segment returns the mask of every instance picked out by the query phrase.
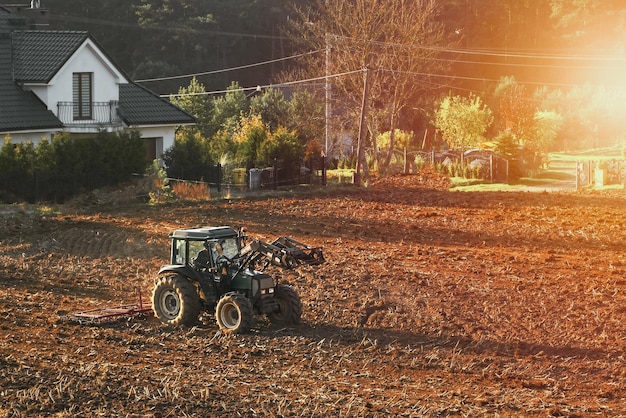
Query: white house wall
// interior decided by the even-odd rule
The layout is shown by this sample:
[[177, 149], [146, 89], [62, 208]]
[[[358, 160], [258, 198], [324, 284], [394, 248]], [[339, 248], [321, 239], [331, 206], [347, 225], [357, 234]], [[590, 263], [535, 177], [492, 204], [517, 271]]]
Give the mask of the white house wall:
[[[93, 102], [100, 102], [119, 101], [119, 84], [128, 82], [109, 60], [100, 52], [91, 40], [87, 40], [65, 64], [49, 83], [45, 101], [43, 95], [39, 96], [47, 105], [48, 109], [57, 114], [57, 102], [73, 102], [73, 74], [81, 72], [93, 73]], [[37, 86], [30, 86], [36, 94], [40, 90]]]
[[[23, 87], [25, 88], [23, 89], [30, 89], [42, 102], [47, 104], [49, 100], [49, 95], [48, 86], [46, 85], [27, 85]], [[55, 115], [56, 113], [56, 102], [55, 104]]]
[[170, 148], [174, 145], [175, 135], [175, 129], [171, 126], [155, 126], [151, 127], [141, 127], [140, 131], [142, 138], [162, 138], [162, 148], [157, 150], [157, 154], [159, 154], [159, 158], [162, 158], [162, 153]]
[[44, 138], [50, 141], [55, 132], [47, 131], [34, 132], [30, 131], [31, 132], [16, 132], [4, 133], [0, 134], [2, 140], [0, 143], [4, 143], [4, 139], [8, 136], [11, 143], [25, 143], [30, 142], [34, 144], [34, 145], [38, 145]]

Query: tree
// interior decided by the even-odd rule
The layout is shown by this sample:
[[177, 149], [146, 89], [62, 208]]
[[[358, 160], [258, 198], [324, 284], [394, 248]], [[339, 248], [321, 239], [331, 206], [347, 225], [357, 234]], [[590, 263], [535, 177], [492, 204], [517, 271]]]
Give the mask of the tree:
[[551, 16], [555, 24], [555, 29], [559, 30], [561, 36], [573, 46], [584, 49], [592, 47], [596, 50], [599, 46], [624, 47], [626, 39], [624, 35], [626, 12], [623, 1], [619, 0], [551, 0], [550, 4], [552, 12]]
[[520, 145], [524, 145], [532, 140], [534, 117], [537, 107], [534, 100], [526, 94], [524, 86], [517, 83], [514, 77], [503, 77], [495, 90], [494, 96], [498, 101], [498, 113], [497, 118], [500, 130], [506, 130], [510, 132]]
[[189, 180], [200, 180], [209, 181], [211, 173], [211, 168], [214, 164], [210, 154], [209, 141], [205, 138], [197, 131], [188, 130], [177, 136], [173, 146], [164, 152], [163, 156], [163, 160], [167, 168], [167, 174], [171, 177]]
[[141, 0], [141, 4], [136, 7], [137, 23], [149, 36], [142, 38], [143, 43], [149, 42], [149, 46], [145, 45], [147, 53], [143, 56], [154, 61], [159, 61], [164, 57], [168, 57], [169, 63], [177, 63], [184, 68], [192, 68], [200, 63], [207, 62], [210, 54], [208, 47], [206, 33], [215, 28], [215, 20], [210, 9], [210, 3], [190, 0]]
[[211, 120], [209, 124], [210, 128], [207, 133], [215, 132], [209, 136], [210, 140], [209, 150], [211, 158], [215, 161], [219, 161], [229, 154], [234, 154], [236, 150], [236, 145], [232, 138], [240, 128], [240, 124], [241, 118], [247, 114], [249, 107], [247, 99], [239, 84], [234, 82], [229, 86], [226, 95], [212, 99], [212, 111]]
[[491, 111], [487, 106], [483, 104], [479, 96], [471, 94], [469, 97], [455, 96], [447, 96], [443, 98], [435, 112], [435, 118], [434, 125], [441, 133], [450, 148], [480, 147], [485, 140], [484, 135], [487, 129], [493, 122], [493, 116]]
[[281, 123], [290, 130], [296, 131], [300, 141], [304, 145], [308, 144], [313, 141], [321, 142], [320, 139], [324, 138], [325, 118], [323, 103], [315, 98], [315, 95], [305, 90], [298, 90], [293, 95], [291, 99], [288, 103], [288, 117]]
[[[363, 87], [363, 70], [368, 67], [371, 71], [371, 86], [368, 107], [377, 111], [368, 112], [368, 130], [374, 138], [381, 130], [394, 132], [397, 127], [401, 128], [400, 116], [405, 112], [411, 112], [410, 104], [416, 102], [418, 97], [431, 94], [437, 87], [426, 74], [446, 72], [446, 61], [436, 59], [441, 55], [441, 49], [453, 45], [450, 35], [445, 32], [439, 21], [441, 2], [430, 0], [359, 0], [351, 1], [317, 0], [314, 9], [299, 9], [299, 20], [291, 27], [293, 39], [301, 41], [307, 49], [326, 50], [330, 48], [330, 66], [326, 67], [318, 61], [324, 59], [324, 53], [313, 56], [318, 62], [308, 62], [309, 76], [319, 75], [319, 68], [327, 68], [332, 73], [346, 74], [332, 79], [335, 107], [342, 107], [339, 113], [348, 114], [353, 121], [358, 121]], [[383, 168], [389, 164], [391, 157], [390, 152], [383, 156], [376, 155]], [[392, 133], [390, 151], [395, 139]], [[351, 128], [356, 131], [354, 123]]]
[[197, 80], [194, 76], [187, 87], [181, 87], [178, 92], [178, 95], [174, 95], [170, 96], [170, 102], [191, 114], [196, 118], [196, 125], [192, 126], [186, 126], [182, 127], [178, 130], [178, 134], [183, 134], [184, 131], [198, 132], [205, 138], [211, 138], [215, 133], [217, 129], [212, 124], [212, 117], [213, 103], [207, 98], [205, 86]]
[[153, 49], [145, 49], [142, 43], [146, 38], [141, 27], [137, 23], [136, 8], [141, 5], [141, 0], [118, 0], [96, 1], [72, 0], [45, 0], [40, 3], [50, 11], [48, 15], [51, 30], [86, 30], [94, 37], [103, 48], [109, 54], [127, 71], [134, 72], [136, 61], [142, 61], [145, 56], [150, 55]]
[[213, 100], [213, 111], [211, 125], [216, 129], [225, 129], [231, 132], [237, 128], [239, 120], [242, 116], [246, 114], [249, 109], [249, 103], [243, 91], [238, 82], [232, 82], [228, 88], [225, 95], [218, 97]]
[[273, 88], [269, 88], [260, 95], [252, 97], [250, 101], [250, 113], [253, 114], [259, 115], [268, 126], [270, 130], [276, 130], [281, 124], [283, 127], [289, 118], [289, 103], [286, 101], [282, 91]]
[[537, 111], [534, 117], [534, 131], [535, 140], [533, 141], [531, 146], [536, 153], [545, 154], [551, 150], [556, 139], [563, 126], [563, 116], [553, 111]]
[[392, 133], [388, 131], [380, 134], [377, 136], [376, 141], [377, 148], [383, 152], [390, 153], [388, 152], [403, 151], [409, 149], [414, 138], [413, 132], [409, 132], [398, 129], [396, 129], [392, 136], [395, 138], [395, 149], [390, 149], [391, 143]]
[[170, 95], [170, 102], [195, 116], [198, 122], [196, 126], [201, 130], [205, 129], [205, 126], [209, 124], [211, 119], [211, 103], [207, 98], [205, 86], [195, 77], [193, 77], [188, 86], [179, 88], [177, 95]]
[[301, 161], [304, 155], [304, 149], [298, 140], [296, 133], [280, 126], [276, 131], [260, 144], [258, 155], [259, 161], [272, 166], [276, 160], [278, 163], [278, 167], [284, 171], [277, 173], [282, 180], [291, 183], [298, 177], [300, 168]]
[[259, 152], [261, 145], [270, 135], [268, 128], [259, 115], [251, 115], [241, 119], [239, 129], [233, 134], [233, 140], [236, 148], [235, 157], [237, 161], [245, 164], [247, 169], [253, 168], [260, 161]]

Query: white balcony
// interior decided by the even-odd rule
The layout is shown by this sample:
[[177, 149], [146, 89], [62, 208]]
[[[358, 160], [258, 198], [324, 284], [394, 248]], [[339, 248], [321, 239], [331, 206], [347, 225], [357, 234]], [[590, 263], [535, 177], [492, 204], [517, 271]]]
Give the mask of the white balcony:
[[105, 130], [110, 131], [122, 128], [122, 121], [118, 114], [118, 101], [110, 101], [108, 102], [92, 102], [91, 105], [86, 105], [75, 102], [57, 102], [57, 116], [64, 125], [67, 131], [74, 132], [95, 132]]

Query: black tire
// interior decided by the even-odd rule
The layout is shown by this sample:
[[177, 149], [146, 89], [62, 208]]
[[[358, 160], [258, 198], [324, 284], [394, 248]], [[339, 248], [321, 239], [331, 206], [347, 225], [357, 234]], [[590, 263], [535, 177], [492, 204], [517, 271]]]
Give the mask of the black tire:
[[250, 301], [243, 295], [234, 292], [225, 294], [219, 301], [217, 305], [215, 315], [218, 325], [223, 332], [228, 333], [245, 333], [249, 331], [252, 325], [253, 317], [253, 310]]
[[279, 311], [270, 312], [267, 315], [272, 324], [279, 325], [299, 324], [302, 311], [302, 305], [300, 297], [294, 288], [285, 284], [279, 284], [275, 289], [274, 297], [278, 303], [279, 307]]
[[181, 276], [174, 275], [161, 277], [156, 282], [152, 294], [152, 308], [155, 316], [165, 323], [172, 325], [181, 325], [192, 326], [196, 324], [201, 310], [201, 303], [199, 295], [195, 286], [188, 280]]

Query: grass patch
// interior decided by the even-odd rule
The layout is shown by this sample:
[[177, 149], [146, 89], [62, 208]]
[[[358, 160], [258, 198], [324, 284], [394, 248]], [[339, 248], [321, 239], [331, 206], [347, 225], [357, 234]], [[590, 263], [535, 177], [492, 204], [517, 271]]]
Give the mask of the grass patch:
[[353, 178], [355, 171], [354, 169], [335, 169], [331, 170], [327, 170], [326, 175], [327, 183], [353, 183]]
[[196, 201], [203, 200], [210, 200], [210, 193], [209, 188], [207, 184], [202, 182], [187, 182], [177, 181], [172, 183], [172, 191], [174, 195], [177, 199], [184, 200]]
[[565, 162], [574, 163], [580, 161], [587, 161], [589, 160], [600, 161], [616, 159], [624, 159], [621, 146], [613, 146], [615, 147], [601, 148], [581, 151], [554, 153], [549, 153], [548, 156], [551, 166], [560, 162]]
[[[513, 185], [502, 183], [493, 183], [481, 182], [474, 180], [473, 182], [467, 179], [457, 178], [453, 178], [451, 185], [450, 190], [468, 192], [490, 192], [511, 191], [515, 191], [521, 188], [517, 185]], [[454, 181], [458, 179], [461, 181]]]
[[558, 181], [571, 181], [575, 180], [575, 175], [572, 169], [568, 171], [563, 171], [552, 169], [539, 172], [535, 177], [531, 178], [522, 178], [523, 181], [543, 183]]
[[30, 216], [34, 215], [40, 217], [51, 216], [55, 216], [60, 213], [58, 208], [46, 205], [20, 203], [15, 204], [0, 204], [0, 214], [4, 217], [18, 217], [26, 215]]

